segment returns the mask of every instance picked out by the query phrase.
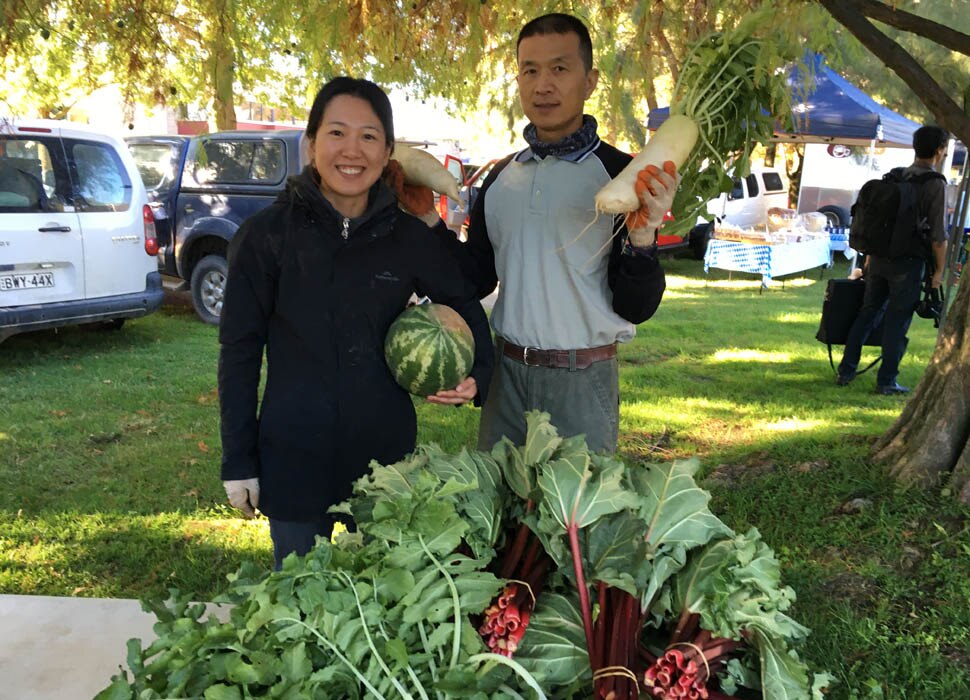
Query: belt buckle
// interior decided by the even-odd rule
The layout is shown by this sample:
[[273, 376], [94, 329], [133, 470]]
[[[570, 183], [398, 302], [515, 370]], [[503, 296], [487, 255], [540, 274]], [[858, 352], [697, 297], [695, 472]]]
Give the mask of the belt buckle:
[[534, 363], [530, 363], [528, 358], [530, 351], [539, 352], [540, 348], [530, 347], [523, 347], [523, 363], [527, 366], [539, 366], [538, 362]]

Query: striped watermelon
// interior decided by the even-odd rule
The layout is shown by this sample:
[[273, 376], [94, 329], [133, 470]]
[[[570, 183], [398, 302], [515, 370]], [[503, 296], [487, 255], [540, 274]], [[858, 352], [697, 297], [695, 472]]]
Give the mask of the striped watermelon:
[[420, 396], [432, 395], [442, 389], [452, 389], [467, 377], [473, 363], [475, 348], [473, 336], [468, 326], [458, 313], [446, 305], [430, 303], [410, 306], [391, 325], [385, 339], [385, 359], [396, 381], [410, 393]]

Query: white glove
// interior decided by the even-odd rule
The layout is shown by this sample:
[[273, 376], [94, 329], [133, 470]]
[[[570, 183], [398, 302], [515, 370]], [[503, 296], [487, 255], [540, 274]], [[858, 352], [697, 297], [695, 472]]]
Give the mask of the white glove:
[[672, 205], [682, 177], [673, 169], [674, 174], [651, 165], [639, 172], [635, 188], [641, 202], [641, 208], [627, 215], [626, 222], [631, 243], [638, 247], [648, 247], [654, 243], [657, 229], [661, 226], [664, 217]]
[[258, 478], [252, 478], [248, 479], [224, 481], [223, 484], [230, 503], [234, 507], [241, 511], [248, 518], [253, 518], [256, 514], [255, 510], [258, 506], [259, 495], [260, 491]]

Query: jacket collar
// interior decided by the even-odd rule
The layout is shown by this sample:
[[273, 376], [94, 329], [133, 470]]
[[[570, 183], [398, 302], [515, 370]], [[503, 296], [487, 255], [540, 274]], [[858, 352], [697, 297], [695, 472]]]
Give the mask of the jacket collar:
[[[345, 218], [319, 190], [318, 177], [309, 164], [301, 173], [288, 179], [286, 190], [279, 196], [279, 201], [288, 203], [293, 207], [304, 208], [311, 218], [336, 226], [341, 230]], [[363, 214], [357, 217], [350, 217], [348, 226], [349, 238], [357, 231], [373, 222], [382, 222], [393, 223], [397, 210], [397, 200], [392, 190], [380, 178], [371, 188], [368, 194], [368, 205]], [[390, 231], [390, 225], [385, 228]]]

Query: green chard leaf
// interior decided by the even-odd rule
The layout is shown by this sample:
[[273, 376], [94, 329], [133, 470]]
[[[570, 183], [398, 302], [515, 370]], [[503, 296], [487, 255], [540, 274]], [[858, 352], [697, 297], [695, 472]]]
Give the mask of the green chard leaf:
[[671, 547], [679, 544], [689, 548], [705, 544], [715, 537], [731, 536], [734, 532], [711, 512], [708, 506], [711, 497], [709, 493], [698, 487], [693, 477], [699, 467], [699, 462], [695, 459], [677, 461], [664, 465], [637, 465], [628, 471], [633, 489], [639, 494], [638, 503], [640, 517], [647, 523], [646, 541], [651, 552], [657, 552], [662, 546]]
[[526, 412], [527, 433], [525, 445], [516, 446], [506, 436], [492, 449], [492, 456], [502, 469], [506, 484], [523, 502], [534, 499], [536, 488], [536, 471], [538, 467], [548, 461], [552, 455], [563, 441], [552, 424], [548, 413], [537, 411]]
[[618, 588], [637, 597], [645, 586], [650, 567], [646, 557], [646, 544], [644, 538], [646, 527], [643, 521], [630, 511], [626, 510], [605, 516], [583, 531], [581, 540], [586, 562], [584, 567], [590, 581], [601, 581], [610, 586]]
[[753, 634], [753, 644], [757, 648], [761, 661], [761, 686], [763, 700], [812, 700], [812, 692], [809, 681], [808, 667], [801, 661], [793, 650], [788, 649], [781, 639], [771, 637], [759, 631]]
[[[542, 494], [538, 509], [539, 515], [538, 526], [544, 532], [551, 535], [555, 533], [563, 534], [571, 528], [583, 528], [593, 524], [601, 517], [637, 505], [636, 496], [623, 486], [625, 468], [622, 463], [610, 460], [594, 465], [588, 452], [582, 450], [558, 457], [540, 468], [538, 481]], [[551, 553], [558, 562], [566, 560], [562, 554]]]
[[556, 593], [546, 593], [541, 596], [533, 613], [528, 627], [515, 654], [514, 658], [542, 684], [551, 686], [568, 685], [583, 679], [591, 680], [588, 654], [579, 604], [575, 596], [569, 597]]
[[480, 557], [492, 554], [502, 526], [502, 501], [501, 490], [503, 486], [500, 468], [494, 459], [488, 454], [479, 452], [472, 453], [464, 449], [456, 456], [442, 456], [431, 459], [428, 466], [439, 478], [456, 482], [468, 486], [455, 499], [456, 509], [470, 527], [464, 538], [476, 556]]
[[639, 517], [646, 523], [647, 558], [650, 566], [647, 582], [641, 593], [641, 605], [644, 610], [651, 608], [666, 581], [684, 565], [688, 550], [704, 544], [716, 537], [730, 536], [733, 532], [709, 510], [710, 494], [697, 486], [693, 477], [699, 466], [698, 460], [681, 460], [666, 465], [640, 464], [631, 466], [627, 473], [629, 486], [637, 495]]

